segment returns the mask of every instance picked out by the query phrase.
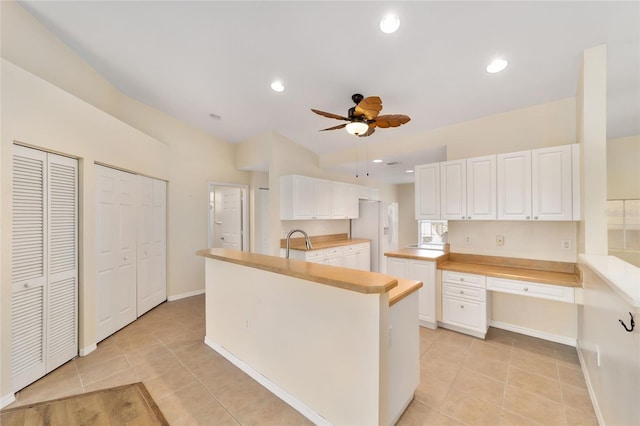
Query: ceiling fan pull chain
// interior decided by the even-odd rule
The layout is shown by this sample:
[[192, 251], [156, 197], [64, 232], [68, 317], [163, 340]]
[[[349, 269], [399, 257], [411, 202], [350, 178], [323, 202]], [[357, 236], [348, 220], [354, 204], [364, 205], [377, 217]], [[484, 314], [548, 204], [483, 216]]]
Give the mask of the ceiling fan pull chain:
[[366, 172], [367, 178], [369, 175], [369, 153], [368, 142], [366, 145]]

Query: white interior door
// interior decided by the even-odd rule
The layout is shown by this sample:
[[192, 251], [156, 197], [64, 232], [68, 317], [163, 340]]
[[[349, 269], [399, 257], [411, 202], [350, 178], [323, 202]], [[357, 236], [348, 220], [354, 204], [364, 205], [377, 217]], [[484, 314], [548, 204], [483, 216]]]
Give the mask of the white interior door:
[[221, 243], [221, 247], [239, 250], [242, 250], [242, 192], [241, 188], [224, 188], [221, 192], [221, 201], [222, 205], [221, 212], [220, 235]]
[[14, 391], [19, 390], [76, 356], [78, 352], [77, 333], [78, 329], [77, 314], [78, 283], [77, 194], [77, 160], [15, 145], [13, 163], [12, 263], [12, 306], [11, 323], [12, 345], [12, 387]]
[[96, 186], [95, 190], [96, 204], [96, 334], [98, 342], [136, 319], [136, 249], [137, 231], [136, 208], [136, 175], [101, 166], [96, 165]]
[[14, 390], [18, 390], [46, 374], [45, 353], [45, 299], [46, 267], [45, 263], [47, 222], [45, 217], [46, 201], [44, 188], [46, 187], [46, 152], [15, 146], [13, 161], [13, 203], [12, 226], [12, 308], [11, 316], [12, 352], [12, 385]]
[[139, 317], [146, 312], [166, 300], [166, 182], [142, 176], [138, 176], [140, 206], [139, 211], [137, 255], [137, 316]]

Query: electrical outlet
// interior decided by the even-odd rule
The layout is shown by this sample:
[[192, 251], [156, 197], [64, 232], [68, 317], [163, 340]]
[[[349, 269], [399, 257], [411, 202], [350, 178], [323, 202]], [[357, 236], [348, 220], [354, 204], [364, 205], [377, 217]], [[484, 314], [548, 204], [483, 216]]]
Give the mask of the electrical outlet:
[[471, 235], [466, 235], [465, 234], [464, 239], [465, 244], [470, 244], [472, 243], [472, 239]]
[[561, 248], [565, 250], [570, 250], [571, 248], [571, 240], [561, 240]]
[[504, 246], [504, 236], [502, 235], [496, 235], [496, 246]]

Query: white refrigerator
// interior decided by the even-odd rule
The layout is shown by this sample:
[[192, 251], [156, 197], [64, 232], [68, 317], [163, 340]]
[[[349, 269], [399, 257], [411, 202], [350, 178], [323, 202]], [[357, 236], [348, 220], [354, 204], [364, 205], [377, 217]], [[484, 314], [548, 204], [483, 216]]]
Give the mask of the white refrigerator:
[[394, 202], [392, 203], [368, 200], [360, 200], [359, 205], [359, 219], [351, 219], [351, 238], [371, 239], [371, 271], [375, 272], [386, 273], [386, 263], [384, 257], [384, 253], [398, 248], [398, 204]]

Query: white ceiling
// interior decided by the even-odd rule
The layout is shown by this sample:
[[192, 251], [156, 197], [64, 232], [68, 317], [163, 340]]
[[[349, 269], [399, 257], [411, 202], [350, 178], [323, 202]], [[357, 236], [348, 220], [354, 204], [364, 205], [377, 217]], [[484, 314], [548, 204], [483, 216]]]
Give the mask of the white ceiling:
[[[640, 133], [640, 2], [616, 2], [484, 2], [437, 2], [221, 1], [172, 2], [168, 1], [21, 1], [19, 3], [124, 93], [229, 142], [237, 143], [272, 129], [319, 154], [343, 150], [357, 143], [393, 143], [394, 139], [465, 121], [575, 95], [583, 50], [607, 42], [609, 46], [608, 136], [617, 137]], [[353, 93], [382, 97], [385, 114], [407, 114], [412, 120], [401, 128], [381, 129], [365, 140], [348, 135], [344, 130], [317, 131], [343, 122], [314, 115], [310, 107], [346, 116]], [[402, 22], [399, 30], [389, 36], [377, 29], [380, 18], [387, 12], [396, 12]], [[510, 65], [503, 73], [489, 75], [483, 68], [497, 54], [508, 58]], [[424, 158], [432, 158], [434, 151], [403, 157], [403, 171]], [[282, 94], [271, 91], [269, 83], [278, 78], [287, 88]], [[386, 181], [399, 182], [412, 179], [396, 170]], [[352, 174], [355, 164], [343, 164], [342, 169]], [[210, 118], [211, 113], [221, 116], [221, 121]]]

